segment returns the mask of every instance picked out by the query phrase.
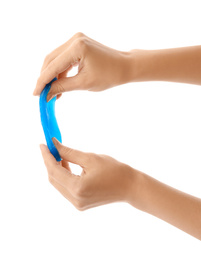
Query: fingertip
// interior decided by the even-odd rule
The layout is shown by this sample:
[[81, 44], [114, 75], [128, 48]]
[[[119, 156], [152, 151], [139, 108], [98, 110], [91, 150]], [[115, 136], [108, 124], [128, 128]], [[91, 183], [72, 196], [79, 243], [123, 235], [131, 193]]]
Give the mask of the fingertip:
[[52, 137], [53, 142], [54, 140], [58, 141], [56, 137]]
[[37, 96], [37, 93], [35, 89], [33, 92], [33, 96]]
[[55, 97], [52, 95], [51, 95], [50, 91], [47, 95], [46, 100], [48, 102], [53, 98]]
[[45, 144], [41, 144], [39, 145], [41, 152], [46, 151], [47, 151], [48, 148], [47, 147]]
[[61, 93], [57, 95], [57, 99], [58, 99], [63, 95]]
[[58, 164], [56, 160], [52, 154], [51, 153], [48, 147], [46, 147], [48, 146], [44, 144], [40, 144], [40, 148], [43, 159], [46, 166], [47, 167], [51, 166], [52, 167], [57, 164]]
[[39, 145], [40, 149], [44, 149], [42, 148], [46, 146], [45, 144], [41, 144]]
[[47, 104], [50, 100], [50, 99], [49, 95], [47, 95], [46, 100]]
[[53, 136], [52, 140], [55, 146], [56, 146], [61, 143], [54, 137]]

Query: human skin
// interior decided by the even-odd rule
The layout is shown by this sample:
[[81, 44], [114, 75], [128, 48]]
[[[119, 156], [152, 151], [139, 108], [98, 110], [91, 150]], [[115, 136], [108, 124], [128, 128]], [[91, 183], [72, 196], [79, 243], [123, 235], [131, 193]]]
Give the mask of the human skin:
[[[108, 156], [78, 151], [64, 146], [54, 138], [53, 141], [60, 154], [63, 159], [62, 162], [57, 162], [45, 145], [41, 145], [41, 150], [48, 173], [49, 180], [53, 186], [77, 208], [83, 210], [108, 203], [120, 201], [126, 202], [139, 209], [155, 216], [167, 222], [201, 240], [201, 199], [182, 192], [160, 182], [144, 173], [137, 170]], [[99, 91], [130, 82], [147, 81], [167, 81], [188, 83], [201, 85], [201, 46], [196, 46], [162, 50], [132, 50], [128, 52], [123, 52], [112, 49], [101, 44], [93, 40], [81, 33], [77, 33], [67, 42], [48, 55], [44, 62], [36, 87], [34, 91], [34, 95], [39, 95], [45, 85], [49, 82], [56, 76], [59, 79], [53, 83], [49, 94], [47, 100], [66, 91], [79, 90]], [[81, 166], [83, 170], [81, 176], [74, 175], [71, 171], [68, 162], [72, 162]], [[73, 77], [67, 77], [68, 71], [75, 65], [79, 66], [77, 75]]]

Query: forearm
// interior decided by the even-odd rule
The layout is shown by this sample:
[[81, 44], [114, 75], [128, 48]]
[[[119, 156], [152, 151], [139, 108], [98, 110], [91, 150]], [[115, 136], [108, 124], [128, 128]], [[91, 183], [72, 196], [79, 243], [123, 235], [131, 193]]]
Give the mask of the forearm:
[[201, 46], [193, 46], [191, 47], [186, 47], [169, 49], [153, 50], [134, 50], [130, 52], [130, 67], [128, 73], [129, 82], [152, 81], [166, 81], [186, 83], [195, 84], [201, 85]]
[[134, 176], [135, 176], [131, 192], [130, 203], [133, 206], [139, 209], [155, 216], [171, 224], [180, 229], [201, 240], [201, 199], [189, 195], [160, 182], [153, 178], [145, 174], [138, 171], [134, 170]]

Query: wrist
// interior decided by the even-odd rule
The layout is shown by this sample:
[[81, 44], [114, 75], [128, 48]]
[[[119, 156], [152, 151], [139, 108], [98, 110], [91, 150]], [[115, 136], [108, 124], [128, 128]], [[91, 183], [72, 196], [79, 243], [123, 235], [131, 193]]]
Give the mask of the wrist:
[[132, 52], [125, 52], [119, 51], [118, 60], [118, 70], [116, 74], [117, 77], [118, 75], [118, 81], [116, 85], [119, 85], [129, 83], [133, 81], [133, 78], [135, 78], [135, 64], [136, 60], [135, 56]]
[[149, 64], [151, 60], [149, 57], [150, 57], [150, 51], [144, 50], [135, 49], [127, 52], [118, 51], [117, 59], [115, 59], [114, 68], [115, 66], [115, 72], [114, 74], [115, 78], [113, 79], [114, 83], [114, 85], [119, 85], [133, 82], [142, 81], [146, 80], [146, 78], [149, 73], [150, 69], [150, 65]]
[[136, 49], [129, 51], [127, 55], [127, 65], [128, 63], [126, 75], [127, 79], [127, 83], [134, 82], [150, 81], [155, 79], [156, 56], [157, 56], [155, 52], [151, 50], [147, 50]]
[[143, 185], [144, 173], [141, 172], [131, 167], [130, 166], [129, 175], [129, 183], [127, 193], [127, 203], [128, 203], [137, 208], [140, 209], [141, 204], [140, 200], [141, 194], [142, 189], [143, 191]]

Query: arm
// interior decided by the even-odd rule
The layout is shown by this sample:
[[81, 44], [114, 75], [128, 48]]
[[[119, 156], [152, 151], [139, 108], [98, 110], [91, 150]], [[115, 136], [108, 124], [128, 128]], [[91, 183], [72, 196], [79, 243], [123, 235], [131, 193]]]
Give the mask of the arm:
[[194, 46], [190, 47], [186, 47], [169, 49], [153, 50], [132, 50], [133, 55], [131, 68], [129, 75], [130, 81], [168, 81], [185, 83], [196, 84], [201, 85], [201, 46]]
[[[137, 198], [136, 200], [131, 194], [130, 204], [139, 209], [155, 216], [167, 222], [191, 235], [201, 240], [201, 199], [197, 198], [173, 188], [143, 173], [138, 173], [138, 184], [139, 186]], [[133, 187], [132, 192], [137, 187]]]
[[[192, 196], [174, 189], [139, 171], [108, 156], [82, 152], [64, 146], [55, 139], [52, 139], [63, 160], [61, 163], [58, 163], [49, 151], [47, 147], [43, 145], [41, 147], [42, 154], [47, 168], [51, 184], [77, 208], [83, 210], [109, 203], [119, 201], [126, 202], [139, 209], [155, 216], [171, 224], [180, 229], [201, 240], [201, 199]], [[81, 166], [83, 170], [81, 176], [74, 175], [70, 170], [68, 162], [72, 162]]]

